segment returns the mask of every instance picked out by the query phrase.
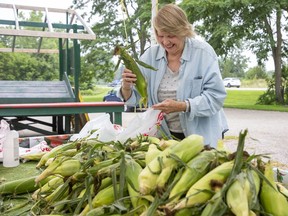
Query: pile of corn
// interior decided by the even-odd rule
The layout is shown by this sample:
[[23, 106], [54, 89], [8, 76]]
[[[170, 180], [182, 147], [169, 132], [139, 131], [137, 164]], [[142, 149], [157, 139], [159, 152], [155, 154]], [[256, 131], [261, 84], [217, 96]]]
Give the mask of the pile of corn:
[[40, 157], [36, 167], [41, 170], [40, 175], [26, 179], [21, 179], [0, 185], [0, 196], [9, 198], [22, 193], [30, 193], [33, 200], [33, 206], [25, 215], [78, 215], [82, 216], [111, 215], [139, 215], [143, 216], [164, 215], [198, 215], [204, 216], [231, 215], [242, 216], [259, 215], [288, 216], [288, 195], [287, 190], [281, 183], [274, 181], [274, 173], [269, 161], [264, 162], [260, 155], [248, 155], [244, 150], [244, 142], [247, 131], [240, 133], [238, 148], [236, 152], [231, 154], [223, 150], [207, 148], [203, 143], [203, 137], [196, 135], [192, 135], [181, 141], [177, 140], [166, 140], [153, 137], [140, 136], [135, 139], [129, 139], [125, 143], [115, 142], [104, 143], [94, 139], [85, 139], [72, 142], [59, 146]]

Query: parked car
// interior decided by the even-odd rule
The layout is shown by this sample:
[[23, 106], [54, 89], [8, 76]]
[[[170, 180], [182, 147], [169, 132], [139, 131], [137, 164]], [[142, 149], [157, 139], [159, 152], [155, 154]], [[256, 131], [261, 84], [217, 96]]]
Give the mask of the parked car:
[[223, 82], [225, 87], [231, 88], [229, 87], [235, 87], [240, 88], [241, 84], [241, 82], [239, 78], [234, 78], [226, 77], [228, 78], [224, 78]]
[[108, 83], [108, 85], [109, 87], [113, 87], [120, 86], [122, 81], [122, 79], [118, 80], [113, 80], [112, 82]]

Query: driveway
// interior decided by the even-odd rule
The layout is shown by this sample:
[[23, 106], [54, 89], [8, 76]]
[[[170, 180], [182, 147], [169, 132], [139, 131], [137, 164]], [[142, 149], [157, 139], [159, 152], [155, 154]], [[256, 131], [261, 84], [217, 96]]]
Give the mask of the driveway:
[[223, 141], [228, 150], [234, 151], [237, 147], [238, 140], [232, 139], [228, 139], [234, 136], [238, 137], [241, 130], [248, 129], [248, 134], [245, 141], [245, 149], [250, 153], [270, 155], [271, 159], [278, 167], [282, 167], [288, 170], [288, 112], [262, 111], [248, 110], [234, 109], [227, 108], [225, 111], [227, 118], [229, 126], [229, 130], [226, 134], [226, 139]]
[[[263, 154], [268, 155], [277, 167], [288, 169], [288, 112], [260, 111], [224, 108], [226, 114], [229, 126], [229, 131], [225, 133], [224, 145], [227, 149], [231, 151], [235, 151], [237, 147], [239, 133], [243, 130], [248, 129], [248, 134], [245, 140], [245, 150], [252, 154]], [[128, 126], [129, 122], [135, 115], [135, 113], [123, 113], [123, 125], [124, 127]]]

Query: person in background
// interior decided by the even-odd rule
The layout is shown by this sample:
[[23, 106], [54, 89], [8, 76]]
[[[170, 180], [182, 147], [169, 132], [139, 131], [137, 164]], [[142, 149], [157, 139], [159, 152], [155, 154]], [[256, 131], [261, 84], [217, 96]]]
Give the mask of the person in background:
[[[139, 66], [146, 79], [148, 87], [148, 105], [154, 109], [163, 111], [165, 114], [165, 121], [161, 124], [162, 133], [169, 137], [182, 139], [192, 134], [203, 135], [205, 144], [216, 148], [219, 139], [223, 138], [224, 133], [228, 128], [225, 115], [223, 111], [223, 106], [226, 95], [226, 91], [222, 79], [218, 63], [218, 58], [213, 48], [206, 42], [195, 37], [196, 35], [191, 26], [184, 11], [175, 4], [167, 4], [159, 10], [153, 21], [157, 41], [157, 45], [151, 47], [141, 56], [140, 60], [159, 70], [155, 71]], [[135, 105], [139, 102], [140, 97], [133, 85], [137, 78], [130, 70], [124, 69], [122, 76], [123, 81], [121, 87], [117, 93], [123, 100], [127, 104]]]
[[116, 92], [115, 90], [110, 90], [107, 95], [106, 95], [103, 97], [103, 101], [106, 102], [111, 101], [122, 102], [121, 98], [117, 97]]

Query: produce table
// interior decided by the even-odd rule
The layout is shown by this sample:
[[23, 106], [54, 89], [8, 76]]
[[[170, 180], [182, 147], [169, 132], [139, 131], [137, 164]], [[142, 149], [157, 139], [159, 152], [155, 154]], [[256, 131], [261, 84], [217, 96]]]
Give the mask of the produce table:
[[40, 170], [37, 170], [36, 167], [37, 162], [30, 161], [25, 163], [20, 162], [19, 166], [15, 167], [3, 167], [3, 165], [4, 164], [0, 163], [0, 170], [1, 176], [0, 180], [2, 181], [4, 179], [7, 181], [9, 181], [17, 179], [26, 177], [35, 176], [41, 173]]
[[[265, 163], [260, 157], [255, 161], [250, 161], [255, 156], [247, 154], [244, 150], [244, 139], [248, 130], [240, 134], [237, 151], [231, 154], [220, 149], [205, 149], [202, 136], [196, 135], [191, 135], [181, 141], [173, 140], [172, 145], [167, 139], [165, 146], [157, 137], [139, 137], [135, 140], [129, 139], [125, 142], [102, 142], [95, 139], [82, 139], [78, 142], [72, 142], [60, 146], [41, 158], [40, 163], [29, 163], [21, 164], [15, 168], [6, 168], [0, 167], [0, 171], [7, 180], [40, 174], [36, 179], [32, 178], [32, 183], [39, 182], [54, 174], [62, 175], [64, 181], [47, 194], [45, 190], [39, 199], [30, 189], [29, 194], [16, 196], [10, 195], [4, 202], [4, 207], [12, 203], [22, 207], [11, 215], [25, 216], [29, 211], [35, 215], [61, 214], [66, 215], [84, 215], [96, 215], [95, 212], [102, 211], [101, 215], [106, 215], [107, 211], [121, 215], [139, 215], [137, 211], [141, 214], [147, 210], [147, 215], [155, 215], [155, 211], [163, 211], [161, 215], [166, 215], [164, 211], [180, 213], [184, 215], [199, 215], [205, 211], [209, 211], [209, 216], [214, 216], [216, 211], [220, 211], [228, 215], [237, 215], [239, 203], [247, 203], [244, 211], [263, 212], [263, 216], [272, 210], [274, 215], [286, 215], [288, 207], [288, 196], [283, 193], [287, 190], [278, 188], [275, 182], [272, 163]], [[163, 167], [173, 169], [167, 179], [162, 178], [167, 169], [161, 169], [159, 159]], [[250, 188], [249, 194], [245, 194], [244, 188], [239, 187], [243, 181]], [[170, 201], [168, 195], [172, 197], [180, 196], [176, 203]], [[135, 196], [145, 204], [139, 205], [134, 200]], [[242, 197], [232, 195], [242, 191]], [[154, 166], [159, 173], [150, 171]], [[276, 199], [274, 205], [270, 205], [272, 199]], [[159, 149], [149, 148], [158, 145]], [[254, 206], [249, 210], [248, 203]], [[36, 166], [44, 169], [37, 171]], [[253, 200], [247, 198], [250, 193]], [[3, 203], [0, 196], [0, 208]], [[154, 199], [146, 199], [147, 195]], [[174, 154], [167, 154], [170, 150]], [[31, 185], [26, 184], [25, 189]], [[90, 205], [85, 202], [92, 201]], [[4, 215], [10, 216], [10, 212]], [[23, 172], [23, 176], [18, 175]], [[86, 189], [91, 187], [91, 191]], [[45, 164], [49, 161], [49, 165]]]

